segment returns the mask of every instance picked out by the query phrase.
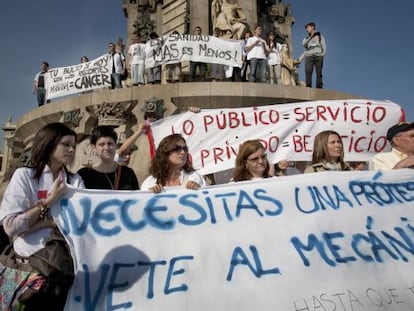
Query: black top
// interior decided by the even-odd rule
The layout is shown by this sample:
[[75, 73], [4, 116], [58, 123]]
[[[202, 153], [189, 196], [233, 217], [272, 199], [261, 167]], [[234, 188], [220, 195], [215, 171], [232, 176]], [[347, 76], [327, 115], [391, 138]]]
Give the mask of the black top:
[[[120, 177], [118, 190], [139, 190], [139, 184], [136, 176], [134, 172], [131, 168], [124, 166], [118, 166], [114, 172], [107, 173], [103, 173], [89, 167], [85, 167], [79, 170], [78, 173], [82, 178], [87, 189], [114, 189], [115, 183], [115, 178], [117, 173], [120, 172]], [[119, 168], [121, 169], [119, 172]]]

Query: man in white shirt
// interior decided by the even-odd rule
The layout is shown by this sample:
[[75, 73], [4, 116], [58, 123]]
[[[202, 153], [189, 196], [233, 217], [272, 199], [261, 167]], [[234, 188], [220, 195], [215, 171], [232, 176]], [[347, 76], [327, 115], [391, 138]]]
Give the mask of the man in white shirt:
[[260, 82], [265, 83], [266, 79], [267, 57], [269, 53], [269, 49], [268, 48], [265, 40], [261, 38], [262, 32], [262, 27], [257, 25], [254, 31], [254, 36], [249, 38], [246, 43], [247, 60], [250, 62], [250, 71], [249, 82]]
[[369, 164], [370, 170], [387, 170], [405, 168], [414, 168], [414, 123], [407, 123], [403, 122], [395, 125], [388, 129], [387, 134], [387, 138], [390, 142], [392, 146], [392, 150], [388, 152], [379, 153], [372, 158]]
[[110, 55], [110, 61], [112, 64], [111, 85], [111, 89], [118, 88], [122, 88], [121, 75], [121, 73], [123, 73], [125, 69], [125, 57], [120, 53], [116, 53], [116, 48], [114, 43], [110, 42], [108, 45], [108, 52]]
[[51, 101], [47, 100], [46, 102], [46, 91], [45, 80], [45, 76], [48, 71], [50, 65], [46, 62], [42, 62], [41, 65], [41, 72], [37, 73], [34, 79], [33, 88], [33, 94], [35, 94], [38, 102], [39, 107], [45, 104], [45, 102], [49, 103]]

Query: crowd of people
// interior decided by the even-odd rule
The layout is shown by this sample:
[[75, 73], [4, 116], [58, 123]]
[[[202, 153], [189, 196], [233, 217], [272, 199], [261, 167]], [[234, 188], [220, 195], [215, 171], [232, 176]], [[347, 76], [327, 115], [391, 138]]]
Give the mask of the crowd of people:
[[[50, 213], [50, 207], [66, 192], [68, 183], [76, 188], [119, 190], [144, 190], [156, 193], [166, 191], [167, 187], [184, 187], [195, 191], [207, 185], [208, 176], [202, 176], [193, 168], [186, 140], [179, 134], [173, 134], [163, 138], [157, 148], [148, 171], [149, 175], [140, 186], [133, 170], [128, 167], [130, 154], [137, 139], [146, 131], [147, 123], [141, 124], [135, 132], [120, 145], [116, 145], [118, 138], [113, 126], [97, 126], [90, 135], [90, 142], [100, 159], [90, 167], [81, 168], [77, 173], [70, 172], [67, 167], [74, 160], [77, 137], [75, 132], [62, 123], [50, 123], [39, 130], [34, 139], [29, 167], [18, 168], [12, 176], [3, 197], [0, 210], [0, 217], [4, 230], [13, 242], [5, 249], [0, 257], [0, 272], [3, 280], [0, 286], [0, 305], [2, 310], [12, 308], [16, 309], [24, 307], [28, 310], [62, 310], [65, 303], [67, 293], [74, 279], [74, 272], [69, 250], [61, 233], [57, 230]], [[234, 183], [251, 180], [259, 180], [283, 175], [290, 164], [286, 160], [273, 165], [268, 161], [265, 148], [259, 140], [253, 139], [244, 142], [240, 147], [234, 166], [232, 178], [228, 182]], [[387, 130], [387, 138], [393, 147], [391, 151], [378, 154], [370, 161], [369, 169], [378, 170], [414, 168], [414, 123], [398, 123]], [[312, 160], [304, 170], [304, 173], [314, 173], [326, 171], [350, 171], [356, 169], [367, 169], [358, 162], [351, 164], [344, 161], [344, 149], [341, 135], [335, 131], [327, 130], [319, 133], [314, 140]]]
[[[303, 40], [304, 53], [297, 59], [292, 58], [288, 45], [279, 43], [274, 32], [269, 32], [264, 39], [263, 28], [259, 25], [255, 27], [253, 33], [248, 30], [244, 31], [241, 38], [230, 30], [223, 31], [218, 28], [213, 29], [213, 36], [224, 40], [241, 41], [242, 51], [242, 67], [231, 67], [216, 63], [206, 63], [190, 60], [188, 81], [226, 81], [271, 83], [281, 85], [298, 85], [299, 81], [297, 68], [304, 59], [305, 61], [306, 86], [312, 87], [312, 77], [314, 68], [316, 72], [316, 88], [323, 88], [322, 76], [323, 60], [326, 50], [325, 38], [317, 30], [314, 22], [305, 25], [307, 36]], [[147, 58], [152, 59], [154, 51], [162, 47], [161, 40], [156, 32], [151, 32], [146, 42], [138, 31], [132, 34], [132, 41], [128, 48], [129, 64], [126, 63], [126, 58], [123, 52], [123, 48], [112, 42], [108, 43], [108, 52], [112, 65], [111, 88], [123, 88], [123, 80], [130, 76], [132, 86], [140, 86], [146, 84], [161, 84], [163, 71], [167, 84], [185, 81], [182, 70], [181, 61], [165, 64], [164, 71], [160, 65], [145, 69], [145, 62]], [[36, 74], [33, 85], [33, 92], [36, 96], [39, 107], [50, 101], [46, 101], [45, 75], [48, 71], [50, 65], [46, 62], [42, 62], [40, 72]], [[196, 26], [193, 31], [193, 35], [199, 36], [203, 35], [201, 27]], [[89, 62], [88, 57], [82, 55], [80, 63]], [[175, 30], [172, 34], [179, 34]]]

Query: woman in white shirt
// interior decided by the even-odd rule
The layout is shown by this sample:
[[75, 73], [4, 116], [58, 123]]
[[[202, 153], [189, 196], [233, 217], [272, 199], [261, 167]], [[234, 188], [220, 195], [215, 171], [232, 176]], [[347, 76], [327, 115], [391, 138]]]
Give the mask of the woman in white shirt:
[[[57, 230], [49, 211], [52, 206], [65, 192], [67, 183], [75, 187], [83, 188], [83, 182], [79, 175], [70, 173], [66, 167], [74, 158], [76, 142], [76, 133], [61, 123], [52, 123], [45, 126], [37, 132], [33, 142], [32, 153], [29, 167], [18, 168], [13, 175], [4, 194], [0, 210], [0, 219], [8, 236], [14, 240], [13, 247], [8, 250], [11, 255], [7, 257], [12, 260], [7, 262], [7, 268], [2, 264], [1, 277], [6, 277], [8, 268], [32, 272], [31, 276], [36, 279], [38, 297], [33, 295], [31, 300], [20, 301], [21, 296], [15, 295], [6, 288], [0, 287], [0, 292], [2, 296], [1, 302], [10, 301], [8, 306], [1, 305], [1, 310], [18, 305], [21, 309], [40, 310], [63, 310], [67, 293], [73, 280], [73, 269], [71, 257], [64, 239]], [[49, 274], [53, 270], [53, 281]], [[11, 299], [5, 298], [12, 293]], [[1, 285], [7, 284], [4, 280]]]
[[140, 190], [149, 190], [155, 193], [159, 193], [162, 192], [164, 187], [173, 186], [182, 186], [186, 188], [195, 190], [201, 187], [205, 186], [205, 179], [194, 170], [189, 159], [188, 147], [184, 138], [179, 134], [172, 134], [162, 139], [156, 151], [155, 156], [151, 163], [149, 171], [151, 176], [144, 180]]
[[267, 40], [268, 38], [267, 43], [269, 47], [268, 62], [269, 82], [274, 84], [278, 84], [280, 85], [282, 84], [281, 75], [281, 44], [277, 42], [276, 43], [274, 32], [269, 32]]

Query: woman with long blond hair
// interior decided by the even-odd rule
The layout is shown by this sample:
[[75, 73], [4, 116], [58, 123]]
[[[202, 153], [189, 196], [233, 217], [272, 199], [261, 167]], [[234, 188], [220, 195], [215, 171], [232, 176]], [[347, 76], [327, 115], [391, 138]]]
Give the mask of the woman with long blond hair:
[[344, 152], [343, 143], [341, 137], [337, 132], [330, 130], [325, 131], [321, 132], [315, 137], [314, 142], [313, 152], [311, 165], [305, 169], [305, 173], [319, 172], [324, 171], [347, 171], [351, 170], [350, 166], [344, 160]]

